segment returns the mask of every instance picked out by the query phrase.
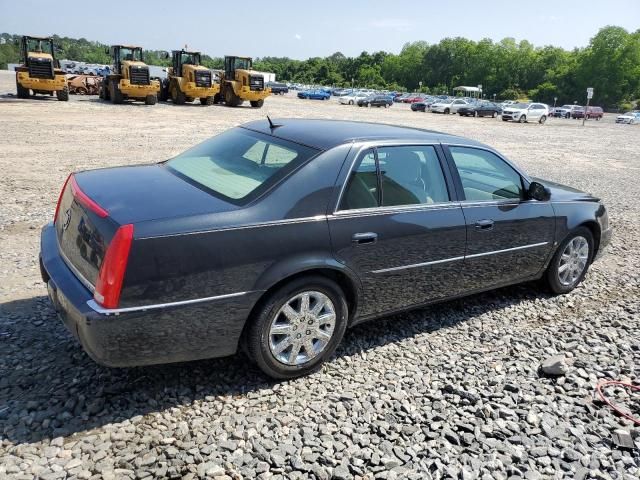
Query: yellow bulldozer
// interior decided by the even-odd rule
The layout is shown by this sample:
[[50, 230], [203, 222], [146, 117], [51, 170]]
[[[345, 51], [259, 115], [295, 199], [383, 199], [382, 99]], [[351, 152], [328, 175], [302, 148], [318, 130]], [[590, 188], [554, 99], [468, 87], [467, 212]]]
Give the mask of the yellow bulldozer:
[[160, 90], [160, 82], [150, 78], [148, 66], [144, 62], [142, 47], [123, 45], [114, 45], [106, 50], [110, 54], [112, 61], [112, 70], [103, 80], [99, 95], [101, 99], [110, 100], [115, 104], [120, 104], [129, 99], [144, 101], [148, 105], [154, 105], [157, 101], [157, 96]]
[[59, 101], [68, 101], [69, 93], [65, 73], [59, 68], [59, 64], [55, 57], [55, 50], [53, 39], [49, 37], [22, 36], [20, 43], [21, 66], [16, 67], [16, 86], [18, 98], [29, 98], [31, 93], [36, 94], [52, 95], [55, 93]]
[[242, 105], [245, 101], [249, 101], [252, 107], [257, 108], [263, 107], [264, 99], [270, 95], [271, 91], [265, 84], [263, 75], [259, 72], [252, 70], [252, 59], [249, 57], [229, 56], [225, 56], [224, 63], [224, 70], [220, 72], [220, 92], [216, 99], [216, 103], [223, 100], [226, 105], [234, 107]]
[[201, 52], [188, 51], [184, 50], [174, 50], [171, 55], [172, 61], [171, 67], [167, 68], [167, 78], [161, 85], [159, 100], [166, 100], [170, 98], [174, 104], [183, 104], [198, 98], [203, 105], [213, 105], [215, 96], [220, 92], [220, 85], [214, 81], [214, 73], [209, 69], [201, 65]]

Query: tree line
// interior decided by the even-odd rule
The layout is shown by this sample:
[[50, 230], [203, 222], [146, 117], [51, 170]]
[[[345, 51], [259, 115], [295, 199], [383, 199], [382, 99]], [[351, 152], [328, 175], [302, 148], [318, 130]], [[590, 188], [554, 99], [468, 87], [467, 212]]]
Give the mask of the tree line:
[[[407, 43], [398, 54], [383, 52], [362, 52], [358, 57], [348, 57], [339, 52], [327, 57], [316, 57], [305, 60], [296, 60], [285, 57], [266, 57], [255, 59], [254, 66], [257, 70], [274, 72], [278, 81], [334, 86], [353, 86], [405, 91], [422, 91], [426, 93], [452, 93], [453, 88], [460, 85], [473, 86], [482, 85], [486, 98], [511, 99], [527, 98], [553, 105], [555, 97], [559, 103], [584, 103], [588, 86], [596, 89], [592, 103], [609, 108], [631, 109], [640, 97], [640, 30], [630, 32], [618, 26], [606, 26], [597, 33], [586, 47], [567, 50], [552, 46], [536, 47], [526, 40], [518, 42], [510, 37], [497, 42], [488, 39], [473, 41], [460, 37], [446, 38], [435, 44], [420, 41]], [[56, 36], [54, 40], [61, 50], [57, 57], [92, 63], [109, 64], [109, 57], [102, 43]], [[4, 33], [0, 37], [0, 68], [6, 68], [6, 63], [18, 63], [19, 57], [18, 36]], [[146, 51], [146, 63], [157, 65], [168, 65], [168, 60], [161, 58], [161, 51]], [[223, 58], [203, 55], [203, 64], [210, 68], [223, 68]]]

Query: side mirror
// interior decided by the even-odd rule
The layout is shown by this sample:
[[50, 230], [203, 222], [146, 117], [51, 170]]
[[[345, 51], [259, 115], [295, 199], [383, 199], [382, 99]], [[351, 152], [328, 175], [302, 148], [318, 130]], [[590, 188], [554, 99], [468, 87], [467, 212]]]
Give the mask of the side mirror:
[[547, 201], [551, 198], [551, 193], [549, 189], [540, 183], [535, 181], [530, 183], [528, 190], [528, 197], [535, 200], [540, 201]]

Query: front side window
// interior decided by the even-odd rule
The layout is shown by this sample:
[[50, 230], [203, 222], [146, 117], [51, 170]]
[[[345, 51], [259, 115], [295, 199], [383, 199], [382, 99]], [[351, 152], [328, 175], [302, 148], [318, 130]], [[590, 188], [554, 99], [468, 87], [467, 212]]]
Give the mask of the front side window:
[[196, 186], [214, 195], [237, 204], [244, 204], [261, 194], [295, 168], [317, 154], [319, 150], [242, 128], [235, 128], [212, 138], [173, 158], [165, 164], [170, 171]]
[[449, 147], [452, 156], [460, 176], [466, 200], [477, 201], [490, 201], [510, 199], [523, 199], [523, 193], [522, 180], [520, 174], [501, 158], [491, 152], [485, 150], [467, 147]]
[[366, 208], [440, 203], [449, 201], [449, 196], [443, 172], [434, 146], [395, 146], [393, 147], [381, 147], [376, 150], [367, 151], [356, 164], [347, 184], [340, 207], [344, 210]]

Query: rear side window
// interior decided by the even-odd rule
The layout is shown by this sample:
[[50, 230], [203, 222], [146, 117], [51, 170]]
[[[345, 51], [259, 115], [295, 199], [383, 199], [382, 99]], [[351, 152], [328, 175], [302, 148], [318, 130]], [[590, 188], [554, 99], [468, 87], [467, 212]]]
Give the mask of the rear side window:
[[396, 146], [384, 147], [368, 151], [358, 160], [347, 183], [340, 207], [343, 210], [392, 206], [430, 204], [450, 201], [443, 172], [435, 150], [432, 146]]
[[167, 168], [173, 173], [203, 190], [236, 204], [244, 204], [257, 197], [298, 166], [317, 154], [318, 150], [274, 137], [241, 128], [235, 128], [202, 143], [166, 162]]

